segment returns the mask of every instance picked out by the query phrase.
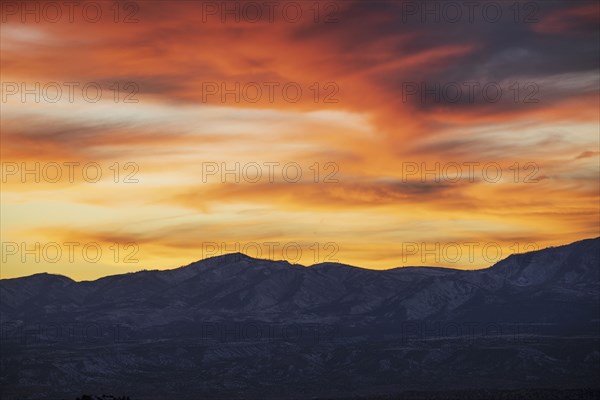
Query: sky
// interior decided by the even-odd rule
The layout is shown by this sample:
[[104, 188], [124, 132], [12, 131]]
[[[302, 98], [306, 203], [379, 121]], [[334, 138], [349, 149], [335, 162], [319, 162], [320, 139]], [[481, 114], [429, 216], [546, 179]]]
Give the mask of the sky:
[[187, 1], [3, 2], [0, 42], [2, 195], [1, 202], [2, 279], [47, 272], [82, 280], [145, 269], [175, 268], [206, 257], [237, 251], [259, 258], [282, 259], [306, 265], [334, 261], [376, 269], [423, 264], [473, 270], [486, 267], [509, 255], [599, 236], [600, 215], [599, 48], [600, 3], [596, 1], [471, 2], [363, 1], [296, 1], [219, 2]]

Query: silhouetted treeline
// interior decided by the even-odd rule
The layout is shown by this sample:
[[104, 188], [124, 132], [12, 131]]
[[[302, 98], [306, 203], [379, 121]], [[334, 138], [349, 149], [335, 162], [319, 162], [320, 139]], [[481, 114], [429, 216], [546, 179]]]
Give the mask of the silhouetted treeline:
[[[458, 390], [439, 392], [406, 392], [396, 395], [391, 395], [359, 397], [346, 398], [345, 400], [451, 400], [562, 400], [566, 399], [573, 400], [600, 400], [600, 389], [524, 389], [520, 390]], [[320, 400], [330, 400], [324, 398]]]
[[97, 396], [84, 394], [80, 397], [78, 397], [74, 400], [131, 400], [129, 396], [116, 396], [104, 394], [100, 395], [102, 396]]
[[[373, 395], [365, 397], [360, 396], [342, 399], [337, 397], [336, 400], [447, 400], [562, 400], [566, 399], [573, 400], [600, 400], [600, 389], [593, 389], [532, 389], [510, 390], [459, 390], [435, 392], [421, 392], [417, 391], [406, 392], [395, 395], [383, 395], [381, 396]], [[84, 394], [74, 400], [134, 400], [127, 396], [115, 396], [105, 394], [98, 396]], [[331, 400], [328, 398], [317, 398], [317, 400]]]

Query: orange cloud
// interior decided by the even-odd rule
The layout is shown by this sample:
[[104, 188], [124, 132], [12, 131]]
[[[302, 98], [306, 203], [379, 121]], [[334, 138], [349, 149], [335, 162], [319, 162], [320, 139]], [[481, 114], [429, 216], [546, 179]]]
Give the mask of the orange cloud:
[[[280, 7], [301, 3], [303, 17], [293, 22], [279, 10], [270, 19], [265, 12], [255, 22], [243, 2], [227, 2], [226, 7], [238, 7], [239, 20], [196, 2], [139, 2], [128, 8], [108, 2], [92, 2], [100, 5], [103, 18], [91, 23], [76, 8], [73, 22], [66, 15], [57, 22], [34, 21], [35, 16], [3, 6], [1, 48], [2, 87], [1, 152], [3, 166], [2, 235], [13, 240], [76, 240], [139, 243], [146, 263], [162, 268], [198, 259], [198, 243], [300, 242], [304, 250], [313, 242], [338, 244], [340, 261], [377, 268], [399, 265], [399, 242], [498, 241], [506, 251], [517, 241], [559, 244], [598, 234], [598, 145], [597, 5], [575, 6], [568, 2], [540, 3], [539, 24], [516, 23], [510, 18], [496, 23], [433, 23], [402, 19], [401, 2], [336, 2], [333, 9], [314, 10], [316, 3], [283, 2]], [[35, 183], [12, 167], [72, 163], [98, 163], [104, 174], [98, 182], [41, 179]], [[218, 174], [203, 182], [206, 164], [231, 170], [229, 179], [251, 164], [279, 163], [276, 182], [222, 181]], [[9, 264], [2, 272], [11, 276], [49, 268], [89, 277], [139, 266], [112, 265], [107, 261], [83, 273], [73, 265]], [[304, 176], [297, 184], [281, 178], [281, 165], [300, 164]], [[451, 178], [452, 165], [476, 164], [474, 177]], [[498, 182], [487, 181], [483, 170], [497, 164], [504, 173]], [[125, 185], [126, 163], [134, 163], [136, 184]], [[21, 2], [22, 6], [41, 10], [57, 2]], [[485, 259], [457, 265], [463, 269], [485, 266]], [[502, 89], [501, 99], [490, 98], [498, 86]], [[99, 91], [99, 100], [89, 98]]]

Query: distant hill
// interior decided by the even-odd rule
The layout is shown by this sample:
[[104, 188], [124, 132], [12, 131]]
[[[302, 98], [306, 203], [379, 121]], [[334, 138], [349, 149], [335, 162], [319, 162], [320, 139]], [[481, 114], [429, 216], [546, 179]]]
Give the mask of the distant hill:
[[386, 395], [413, 390], [433, 390], [559, 388], [564, 389], [597, 388], [596, 378], [600, 372], [600, 237], [533, 252], [511, 256], [489, 268], [475, 271], [417, 267], [376, 271], [335, 263], [318, 264], [308, 267], [277, 261], [256, 259], [237, 253], [202, 260], [176, 270], [132, 272], [79, 283], [59, 275], [39, 274], [28, 277], [0, 280], [0, 316], [2, 327], [2, 361], [0, 381], [3, 399], [75, 398], [83, 393], [128, 393], [135, 399], [262, 398], [313, 398], [321, 396]]

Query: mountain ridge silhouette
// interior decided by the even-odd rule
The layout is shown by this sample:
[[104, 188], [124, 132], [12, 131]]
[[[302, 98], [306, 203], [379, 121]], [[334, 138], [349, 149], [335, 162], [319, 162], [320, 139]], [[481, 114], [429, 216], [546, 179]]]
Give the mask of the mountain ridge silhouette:
[[223, 265], [241, 261], [266, 264], [277, 265], [287, 264], [289, 266], [296, 267], [322, 269], [333, 267], [338, 268], [342, 267], [373, 271], [388, 271], [406, 269], [426, 269], [431, 270], [435, 269], [453, 271], [478, 271], [491, 269], [496, 267], [506, 261], [515, 257], [542, 252], [552, 249], [559, 249], [571, 246], [578, 246], [587, 244], [594, 241], [600, 241], [600, 237], [583, 239], [563, 245], [553, 246], [527, 252], [510, 254], [505, 258], [489, 266], [476, 269], [465, 269], [432, 265], [428, 266], [415, 266], [411, 265], [391, 267], [383, 269], [366, 268], [355, 265], [338, 262], [323, 262], [307, 265], [292, 263], [286, 260], [281, 260], [253, 257], [241, 252], [234, 252], [212, 256], [197, 260], [185, 265], [169, 269], [146, 269], [138, 271], [103, 276], [92, 280], [85, 280], [77, 281], [65, 275], [45, 272], [35, 273], [31, 275], [9, 278], [1, 278], [0, 281], [4, 281], [28, 278], [39, 276], [54, 277], [60, 277], [65, 278], [73, 282], [93, 282], [107, 278], [121, 276], [126, 276], [151, 272], [161, 272], [174, 271], [187, 268], [214, 266], [211, 264]]

